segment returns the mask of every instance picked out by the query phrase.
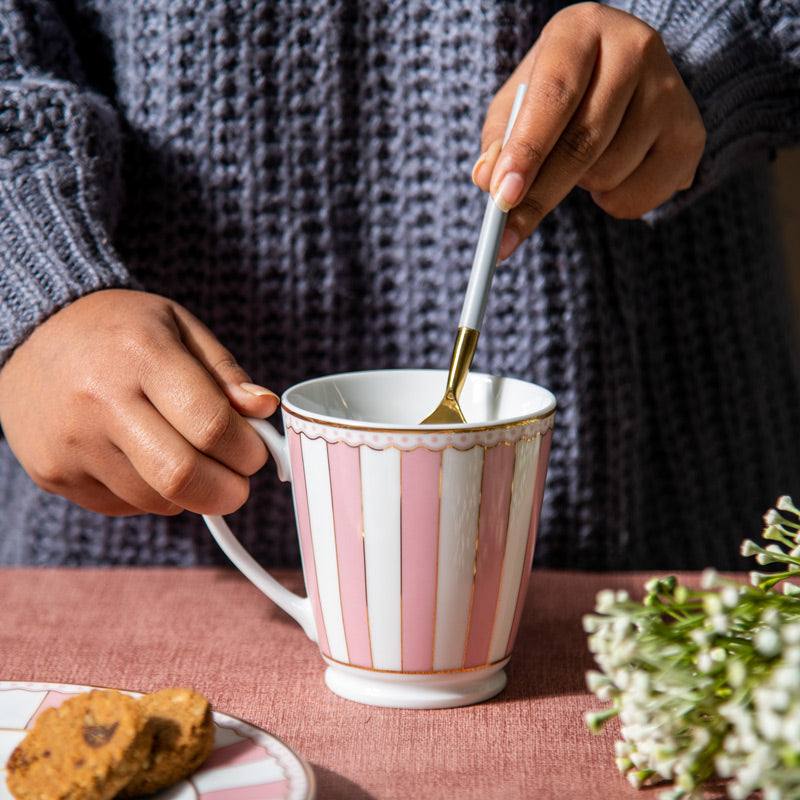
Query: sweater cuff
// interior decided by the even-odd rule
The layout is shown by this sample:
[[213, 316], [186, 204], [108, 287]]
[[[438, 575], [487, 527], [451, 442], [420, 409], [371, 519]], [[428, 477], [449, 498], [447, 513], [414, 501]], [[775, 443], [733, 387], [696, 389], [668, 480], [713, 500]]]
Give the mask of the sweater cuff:
[[633, 14], [649, 24], [659, 32], [676, 66], [699, 108], [707, 131], [707, 144], [693, 186], [646, 216], [653, 221], [679, 211], [738, 169], [761, 160], [766, 162], [774, 148], [796, 143], [800, 134], [800, 22], [780, 0], [762, 0], [756, 3], [739, 0], [679, 0], [666, 4], [658, 0], [611, 0], [610, 5]]
[[83, 190], [79, 165], [51, 162], [0, 177], [0, 367], [4, 364], [15, 348], [42, 322], [75, 299], [96, 290], [130, 285], [130, 277], [115, 253], [104, 226], [97, 219]]

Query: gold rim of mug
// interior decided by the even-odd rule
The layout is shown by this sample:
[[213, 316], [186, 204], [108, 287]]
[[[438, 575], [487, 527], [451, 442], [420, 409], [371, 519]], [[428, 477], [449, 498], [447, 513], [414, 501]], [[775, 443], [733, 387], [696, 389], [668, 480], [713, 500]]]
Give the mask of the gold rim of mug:
[[428, 435], [449, 434], [465, 434], [495, 430], [505, 430], [525, 426], [540, 421], [554, 418], [557, 406], [544, 413], [511, 422], [480, 426], [442, 429], [435, 427], [420, 426], [409, 428], [392, 427], [388, 428], [368, 427], [344, 423], [325, 421], [299, 413], [284, 405], [282, 408], [285, 414], [292, 417], [328, 428], [355, 430], [372, 433], [424, 434]]
[[409, 670], [396, 670], [361, 666], [338, 660], [320, 651], [324, 660], [332, 664], [366, 672], [372, 672], [397, 675], [417, 675], [422, 676], [455, 674], [460, 673], [475, 672], [502, 665], [510, 660], [512, 654], [510, 653], [501, 658], [494, 661], [473, 666], [438, 670], [419, 671]]

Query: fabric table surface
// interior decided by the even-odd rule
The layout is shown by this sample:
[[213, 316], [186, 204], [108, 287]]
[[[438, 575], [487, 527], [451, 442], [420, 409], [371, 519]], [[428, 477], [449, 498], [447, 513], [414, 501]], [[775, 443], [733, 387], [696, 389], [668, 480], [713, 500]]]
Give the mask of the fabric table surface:
[[[429, 711], [382, 709], [340, 699], [324, 687], [322, 658], [297, 625], [235, 571], [221, 569], [31, 569], [0, 569], [0, 679], [7, 680], [66, 682], [148, 691], [167, 686], [190, 685], [207, 695], [218, 710], [246, 719], [281, 738], [313, 765], [320, 800], [452, 799], [578, 798], [583, 799], [654, 798], [658, 790], [635, 791], [618, 773], [613, 762], [614, 729], [592, 736], [583, 723], [583, 712], [600, 706], [585, 688], [584, 673], [592, 664], [580, 618], [593, 607], [595, 593], [602, 588], [623, 588], [640, 597], [645, 576], [637, 573], [611, 574], [534, 571], [505, 691], [494, 699], [474, 707]], [[302, 591], [301, 573], [286, 570], [275, 574], [289, 588]]]

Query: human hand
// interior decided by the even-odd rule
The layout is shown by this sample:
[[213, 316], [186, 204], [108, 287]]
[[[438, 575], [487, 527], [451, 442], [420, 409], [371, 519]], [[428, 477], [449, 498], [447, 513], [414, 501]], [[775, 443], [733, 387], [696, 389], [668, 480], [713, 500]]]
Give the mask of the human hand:
[[273, 393], [249, 383], [248, 376], [206, 326], [178, 304], [156, 295], [120, 289], [94, 292], [67, 306], [38, 327], [15, 351], [0, 372], [0, 423], [10, 446], [26, 471], [41, 488], [64, 496], [86, 508], [112, 516], [143, 513], [176, 514], [185, 509], [199, 513], [228, 514], [242, 505], [249, 495], [249, 477], [267, 461], [266, 447], [242, 416], [267, 417], [275, 411], [280, 400]]
[[[490, 103], [482, 134], [482, 153], [473, 170], [473, 181], [510, 212], [499, 256], [506, 259], [575, 185], [590, 191], [596, 204], [616, 218], [637, 218], [667, 200], [672, 194], [691, 185], [705, 145], [705, 131], [699, 111], [657, 33], [638, 18], [618, 10], [590, 2], [568, 6], [552, 17], [527, 55]], [[517, 86], [524, 81], [529, 86], [507, 146], [500, 147]]]

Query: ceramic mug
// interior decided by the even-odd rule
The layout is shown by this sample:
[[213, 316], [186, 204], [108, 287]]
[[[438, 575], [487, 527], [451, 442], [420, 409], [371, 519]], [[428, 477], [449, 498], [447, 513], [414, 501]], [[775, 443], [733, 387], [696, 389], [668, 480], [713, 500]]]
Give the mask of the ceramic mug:
[[291, 480], [307, 597], [300, 597], [284, 588], [248, 554], [219, 515], [204, 518], [223, 551], [252, 582], [301, 625], [308, 637], [317, 643], [327, 667], [325, 681], [334, 693], [358, 702], [390, 707], [437, 708], [463, 705], [487, 699], [501, 691], [527, 591], [554, 420], [555, 398], [545, 389], [520, 380], [470, 373], [460, 401], [466, 417], [475, 424], [418, 425], [440, 400], [447, 373], [433, 370], [386, 370], [327, 376], [295, 385], [281, 397], [285, 437], [265, 420], [249, 420], [268, 446], [282, 481]]

